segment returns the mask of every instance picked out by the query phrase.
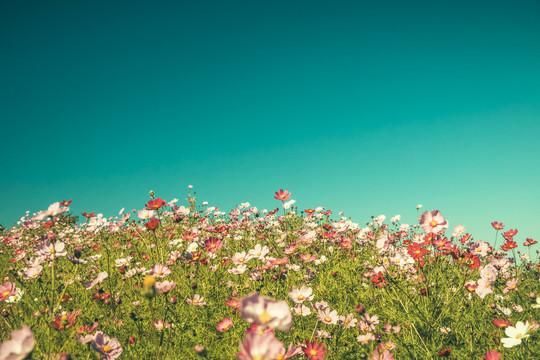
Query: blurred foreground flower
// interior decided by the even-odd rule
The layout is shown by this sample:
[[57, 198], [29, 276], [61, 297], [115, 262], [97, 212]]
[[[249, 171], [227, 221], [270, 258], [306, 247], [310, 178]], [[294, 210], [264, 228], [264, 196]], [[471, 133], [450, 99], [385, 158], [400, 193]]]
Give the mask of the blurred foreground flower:
[[250, 323], [256, 323], [263, 327], [276, 328], [283, 331], [289, 331], [292, 325], [292, 315], [289, 307], [286, 301], [276, 301], [273, 299], [264, 297], [257, 293], [252, 293], [241, 300], [240, 312], [243, 319]]
[[25, 358], [33, 349], [35, 345], [35, 338], [33, 333], [29, 327], [24, 323], [21, 330], [15, 330], [11, 332], [11, 340], [6, 341], [0, 345], [0, 360], [21, 360]]

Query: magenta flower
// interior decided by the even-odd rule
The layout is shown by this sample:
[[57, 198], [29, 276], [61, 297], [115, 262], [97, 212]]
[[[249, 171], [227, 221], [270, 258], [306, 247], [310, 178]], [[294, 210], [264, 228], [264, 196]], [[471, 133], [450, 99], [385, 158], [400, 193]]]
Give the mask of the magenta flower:
[[432, 210], [431, 212], [427, 211], [422, 214], [420, 218], [420, 225], [426, 233], [438, 233], [443, 230], [447, 229], [449, 225], [442, 215], [439, 210]]
[[21, 330], [15, 330], [11, 332], [11, 340], [6, 341], [0, 345], [0, 360], [21, 360], [27, 357], [33, 349], [35, 345], [35, 338], [33, 333], [29, 327], [24, 323]]
[[103, 360], [113, 360], [119, 357], [123, 351], [119, 341], [115, 338], [111, 338], [100, 331], [95, 334], [95, 337], [91, 344], [93, 349], [103, 356]]

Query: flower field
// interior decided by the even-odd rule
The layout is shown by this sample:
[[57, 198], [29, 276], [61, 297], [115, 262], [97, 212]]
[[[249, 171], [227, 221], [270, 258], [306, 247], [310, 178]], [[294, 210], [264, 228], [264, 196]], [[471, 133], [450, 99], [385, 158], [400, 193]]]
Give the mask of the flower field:
[[[90, 211], [77, 215], [70, 212], [71, 200], [58, 202], [35, 214], [26, 214], [15, 227], [0, 232], [0, 344], [0, 359], [239, 359], [244, 360], [321, 359], [487, 359], [540, 359], [540, 271], [537, 242], [494, 220], [493, 239], [475, 239], [462, 225], [454, 224], [439, 211], [416, 208], [418, 223], [402, 224], [399, 215], [388, 219], [382, 215], [372, 218], [368, 224], [358, 224], [325, 208], [299, 209], [287, 190], [275, 191], [276, 208], [269, 211], [244, 203], [226, 212], [199, 202], [191, 189], [182, 206], [179, 200], [165, 201], [151, 192], [148, 202], [133, 210], [121, 210], [117, 216], [108, 218]], [[529, 253], [516, 252], [519, 241]]]

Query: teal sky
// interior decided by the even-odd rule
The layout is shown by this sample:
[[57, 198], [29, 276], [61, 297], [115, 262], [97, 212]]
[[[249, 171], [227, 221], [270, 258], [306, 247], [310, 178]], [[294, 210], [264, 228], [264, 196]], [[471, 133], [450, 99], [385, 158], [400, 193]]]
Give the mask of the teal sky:
[[2, 121], [0, 196], [0, 222], [8, 227], [27, 210], [34, 212], [47, 208], [51, 202], [73, 198], [73, 212], [93, 211], [114, 217], [122, 207], [142, 209], [151, 188], [163, 199], [185, 199], [188, 184], [194, 185], [199, 199], [227, 210], [246, 200], [261, 208], [275, 208], [274, 190], [289, 189], [301, 210], [320, 205], [335, 211], [342, 210], [356, 222], [366, 223], [371, 215], [402, 215], [404, 222], [415, 223], [416, 204], [424, 204], [423, 210], [439, 209], [452, 225], [463, 224], [477, 239], [490, 240], [495, 236], [489, 222], [496, 220], [518, 230], [518, 243], [529, 237], [539, 240], [540, 114], [540, 2], [536, 1], [371, 1], [308, 1], [14, 1], [2, 5], [0, 16], [0, 117]]

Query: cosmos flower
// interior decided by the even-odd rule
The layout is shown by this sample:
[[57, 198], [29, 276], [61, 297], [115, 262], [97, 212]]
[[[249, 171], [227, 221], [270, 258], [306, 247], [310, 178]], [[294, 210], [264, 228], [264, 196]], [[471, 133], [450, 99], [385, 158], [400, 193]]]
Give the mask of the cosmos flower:
[[529, 337], [528, 332], [530, 328], [529, 322], [524, 323], [520, 321], [521, 322], [517, 322], [515, 327], [510, 326], [506, 328], [505, 333], [508, 338], [501, 339], [501, 343], [502, 343], [504, 347], [509, 348], [514, 347], [512, 346], [520, 345], [523, 339]]
[[55, 216], [66, 212], [69, 211], [69, 207], [61, 206], [61, 203], [57, 202], [55, 202], [48, 207], [48, 210], [39, 211], [32, 219], [33, 220], [42, 220], [47, 217], [55, 217]]
[[165, 293], [169, 292], [176, 286], [176, 282], [172, 281], [166, 281], [168, 280], [161, 282], [156, 282], [154, 285], [155, 289], [157, 293]]
[[430, 212], [428, 210], [422, 214], [420, 218], [420, 225], [424, 231], [429, 234], [430, 233], [438, 233], [443, 230], [447, 229], [449, 225], [442, 215], [439, 210], [434, 210]]
[[206, 305], [206, 302], [202, 301], [204, 300], [204, 297], [202, 297], [198, 294], [195, 294], [193, 298], [194, 299], [191, 299], [187, 298], [186, 301], [189, 305], [198, 306], [202, 306]]
[[312, 289], [304, 285], [299, 289], [297, 287], [293, 287], [292, 291], [288, 293], [290, 297], [295, 303], [299, 304], [304, 302], [305, 301], [311, 301], [314, 297]]
[[92, 348], [96, 351], [102, 356], [103, 360], [113, 360], [117, 358], [122, 354], [123, 350], [117, 338], [111, 338], [99, 331], [95, 335], [94, 339], [91, 344]]
[[263, 332], [262, 334], [252, 333], [246, 333], [243, 343], [240, 343], [240, 351], [237, 355], [238, 360], [272, 360], [277, 359], [284, 347], [282, 343], [270, 332]]
[[219, 321], [217, 326], [214, 327], [220, 332], [223, 332], [230, 329], [233, 325], [232, 318], [229, 318], [225, 317], [220, 321]]
[[17, 289], [14, 283], [8, 281], [1, 285], [0, 286], [0, 301], [4, 300], [8, 298], [17, 294]]
[[279, 191], [275, 192], [275, 194], [274, 198], [278, 200], [285, 201], [290, 199], [291, 195], [288, 190], [286, 190], [280, 189]]
[[108, 273], [106, 271], [99, 273], [92, 281], [86, 282], [85, 281], [86, 290], [90, 290], [91, 288], [105, 280], [108, 276]]
[[305, 341], [305, 345], [303, 351], [307, 358], [311, 360], [324, 360], [324, 359], [323, 355], [327, 353], [327, 350], [323, 350], [323, 349], [325, 345], [324, 343], [320, 344], [317, 344], [317, 340], [316, 339], [311, 342], [307, 340]]
[[252, 293], [241, 300], [240, 312], [243, 319], [250, 323], [256, 323], [264, 328], [276, 328], [283, 331], [289, 331], [292, 325], [292, 315], [288, 304], [284, 301], [276, 301], [270, 298], [264, 297], [257, 293]]
[[7, 340], [0, 345], [0, 360], [21, 360], [27, 357], [27, 355], [31, 353], [35, 345], [35, 338], [33, 333], [29, 327], [24, 323], [21, 330], [15, 330], [11, 332], [11, 340]]
[[156, 264], [152, 266], [151, 265], [151, 269], [148, 274], [155, 277], [159, 277], [162, 278], [170, 274], [171, 274], [171, 270], [166, 266], [159, 263]]

